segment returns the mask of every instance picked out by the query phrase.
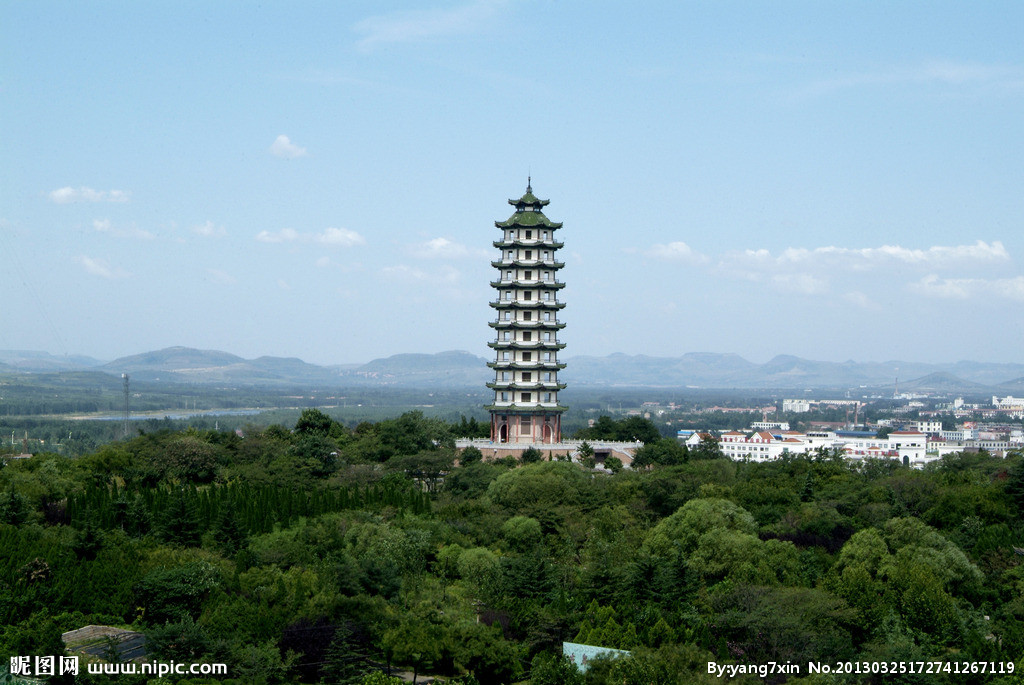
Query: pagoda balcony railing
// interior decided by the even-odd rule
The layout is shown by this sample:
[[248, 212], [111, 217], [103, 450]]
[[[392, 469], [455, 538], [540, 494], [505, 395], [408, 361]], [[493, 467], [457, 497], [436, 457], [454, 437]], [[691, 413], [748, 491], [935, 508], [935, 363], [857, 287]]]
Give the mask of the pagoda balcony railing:
[[566, 364], [561, 362], [553, 361], [529, 361], [531, 362], [508, 360], [497, 360], [486, 364], [490, 368], [498, 370], [508, 369], [523, 370], [561, 370], [566, 368]]
[[565, 307], [565, 303], [561, 303], [554, 300], [497, 300], [489, 303], [492, 308], [501, 309], [515, 308], [528, 309], [561, 309]]
[[506, 349], [539, 350], [560, 350], [565, 348], [566, 343], [560, 343], [552, 341], [542, 341], [505, 340], [489, 342], [487, 346], [497, 350]]
[[549, 268], [555, 270], [563, 268], [565, 263], [552, 260], [536, 259], [517, 259], [507, 260], [492, 261], [491, 265], [496, 268], [509, 268], [513, 267], [530, 268]]
[[503, 403], [496, 402], [495, 404], [485, 406], [484, 409], [488, 411], [497, 412], [522, 413], [535, 413], [544, 412], [559, 413], [567, 411], [568, 407], [560, 405], [555, 402], [545, 403], [541, 402], [517, 403], [515, 402]]
[[555, 241], [552, 239], [514, 239], [510, 240], [493, 241], [493, 247], [500, 248], [529, 247], [534, 247], [549, 248], [553, 250], [564, 247], [564, 243]]
[[508, 280], [502, 280], [489, 282], [491, 286], [496, 288], [509, 287], [560, 289], [565, 287], [565, 283], [554, 280], [531, 279], [531, 280], [512, 279]]
[[565, 323], [554, 321], [533, 320], [529, 321], [515, 320], [499, 320], [488, 322], [490, 327], [498, 329], [528, 329], [532, 330], [536, 329], [545, 330], [559, 330], [565, 327]]
[[486, 384], [486, 387], [496, 390], [540, 390], [555, 391], [564, 389], [567, 384], [554, 381], [534, 381], [530, 382], [516, 381], [494, 381]]

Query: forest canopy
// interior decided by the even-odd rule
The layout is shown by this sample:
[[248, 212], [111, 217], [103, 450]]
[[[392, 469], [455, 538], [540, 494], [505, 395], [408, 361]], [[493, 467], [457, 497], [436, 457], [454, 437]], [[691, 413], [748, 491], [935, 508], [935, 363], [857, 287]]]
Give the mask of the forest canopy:
[[[289, 683], [387, 683], [385, 674], [432, 675], [463, 683], [692, 683], [724, 681], [707, 673], [707, 664], [802, 663], [799, 673], [732, 677], [733, 682], [824, 682], [806, 674], [807, 661], [1017, 662], [1024, 654], [1024, 459], [1018, 451], [1001, 460], [982, 452], [950, 455], [918, 471], [890, 461], [852, 463], [829, 451], [764, 463], [733, 463], [707, 450], [693, 454], [645, 434], [657, 449], [643, 467], [610, 472], [573, 461], [460, 460], [453, 439], [468, 427], [413, 413], [348, 428], [317, 409], [306, 409], [293, 426], [274, 425], [229, 432], [212, 430], [157, 431], [106, 444], [77, 459], [47, 453], [5, 462], [0, 475], [0, 657], [62, 654], [60, 633], [93, 624], [141, 631], [147, 638], [148, 659], [227, 663], [228, 679], [184, 682]], [[563, 641], [629, 651], [628, 657], [594, 660], [584, 675], [562, 657]], [[926, 682], [1013, 682], [1008, 675], [939, 673]], [[638, 422], [623, 427], [608, 419], [593, 426], [615, 437], [648, 429]], [[106, 682], [99, 676], [79, 676], [78, 682]], [[879, 677], [876, 682], [919, 682]]]

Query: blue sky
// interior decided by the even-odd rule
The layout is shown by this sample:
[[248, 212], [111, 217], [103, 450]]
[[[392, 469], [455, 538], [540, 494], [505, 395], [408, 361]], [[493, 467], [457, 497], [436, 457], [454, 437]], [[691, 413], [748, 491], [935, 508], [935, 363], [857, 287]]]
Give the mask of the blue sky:
[[697, 351], [732, 352], [760, 362], [782, 353], [824, 360], [1020, 361], [1024, 327], [1024, 52], [1022, 3], [866, 2], [665, 2], [633, 7], [611, 2], [7, 2], [0, 4], [0, 288], [0, 349], [31, 349], [109, 359], [173, 345], [225, 350], [247, 357], [294, 356], [320, 364], [360, 362], [395, 353], [460, 349], [488, 357], [494, 221], [506, 219], [529, 174], [551, 220], [563, 221], [565, 356], [619, 352], [665, 356]]

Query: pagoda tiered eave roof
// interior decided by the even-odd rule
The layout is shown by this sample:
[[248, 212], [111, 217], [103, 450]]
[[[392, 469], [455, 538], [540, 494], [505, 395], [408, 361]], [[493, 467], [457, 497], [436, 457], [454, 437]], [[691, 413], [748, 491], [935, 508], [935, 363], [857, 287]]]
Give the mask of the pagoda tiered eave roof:
[[567, 343], [561, 343], [549, 341], [531, 341], [509, 340], [507, 341], [493, 341], [487, 343], [489, 347], [496, 350], [505, 349], [536, 350], [541, 350], [552, 351], [564, 349]]
[[541, 403], [511, 403], [509, 404], [496, 404], [486, 405], [483, 409], [494, 412], [505, 412], [510, 414], [514, 414], [518, 413], [527, 414], [541, 415], [545, 413], [563, 413], [570, 408], [563, 405], [545, 405]]
[[491, 286], [496, 288], [511, 287], [546, 289], [560, 289], [565, 287], [565, 283], [554, 281], [545, 281], [536, 279], [528, 281], [515, 279], [513, 280], [508, 280], [494, 281], [490, 282]]
[[496, 390], [531, 390], [554, 391], [565, 389], [566, 384], [553, 381], [533, 381], [529, 382], [515, 381], [494, 381], [486, 383], [486, 387]]
[[495, 227], [504, 229], [517, 227], [528, 228], [544, 227], [553, 230], [563, 227], [561, 222], [551, 222], [542, 212], [526, 211], [517, 211], [507, 220], [503, 222], [495, 221]]
[[513, 329], [536, 330], [559, 330], [565, 328], [565, 323], [553, 321], [515, 321], [513, 320], [505, 321], [500, 320], [489, 322], [489, 326], [496, 329]]
[[493, 247], [500, 248], [521, 247], [528, 248], [545, 247], [553, 249], [559, 249], [564, 247], [564, 243], [549, 240], [533, 239], [528, 240], [522, 239], [493, 241]]
[[506, 260], [492, 261], [491, 266], [498, 268], [514, 267], [529, 268], [544, 268], [553, 270], [557, 270], [564, 267], [566, 263], [551, 260], [535, 259], [526, 260], [524, 259], [515, 259], [511, 260]]
[[548, 300], [513, 301], [503, 300], [489, 302], [490, 307], [501, 310], [506, 309], [563, 309], [566, 305], [564, 303]]
[[521, 370], [561, 370], [567, 367], [565, 363], [550, 361], [544, 361], [528, 362], [508, 360], [499, 360], [492, 362], [487, 362], [487, 367], [498, 370], [512, 369]]

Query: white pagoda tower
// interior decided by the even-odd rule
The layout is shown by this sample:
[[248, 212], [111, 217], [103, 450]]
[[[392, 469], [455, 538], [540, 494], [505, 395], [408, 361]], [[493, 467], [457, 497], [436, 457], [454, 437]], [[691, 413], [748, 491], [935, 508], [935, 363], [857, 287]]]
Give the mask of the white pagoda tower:
[[497, 299], [491, 303], [498, 317], [489, 324], [496, 332], [496, 339], [488, 345], [496, 352], [495, 361], [488, 364], [495, 372], [494, 381], [486, 385], [494, 390], [494, 402], [487, 407], [491, 416], [491, 440], [500, 443], [557, 443], [561, 441], [560, 415], [567, 409], [558, 403], [558, 391], [566, 386], [557, 380], [558, 371], [566, 366], [558, 361], [558, 352], [566, 346], [558, 341], [558, 332], [566, 325], [558, 321], [558, 314], [565, 305], [558, 301], [558, 292], [565, 285], [557, 280], [557, 272], [565, 265], [556, 260], [556, 251], [564, 245], [555, 239], [555, 232], [563, 224], [550, 221], [541, 211], [550, 202], [534, 197], [529, 180], [526, 192], [521, 198], [507, 201], [516, 209], [509, 219], [494, 225], [502, 231], [502, 238], [492, 244], [501, 251], [500, 259], [491, 263], [499, 272], [498, 279], [490, 284], [497, 290]]

